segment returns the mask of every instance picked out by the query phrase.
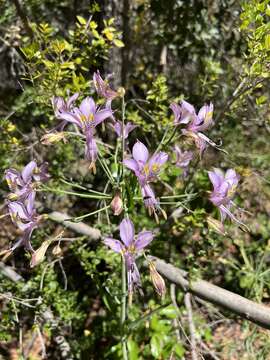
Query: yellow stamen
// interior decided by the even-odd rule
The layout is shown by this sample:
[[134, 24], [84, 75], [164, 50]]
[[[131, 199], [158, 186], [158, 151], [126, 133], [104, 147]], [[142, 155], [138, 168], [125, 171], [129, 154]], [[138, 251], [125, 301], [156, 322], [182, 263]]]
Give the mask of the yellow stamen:
[[85, 116], [83, 113], [80, 117], [81, 121], [85, 122], [90, 121], [91, 123], [94, 119], [94, 114], [89, 114], [89, 116]]
[[155, 163], [154, 163], [152, 167], [152, 171], [155, 173], [157, 173], [160, 169], [160, 168], [159, 164]]
[[232, 188], [228, 190], [228, 194], [226, 194], [230, 197], [233, 196], [236, 190], [236, 185], [234, 185], [231, 187]]
[[210, 111], [206, 113], [205, 119], [205, 123], [207, 123], [211, 122], [213, 114], [213, 111]]
[[149, 167], [147, 163], [144, 167], [144, 171], [146, 175], [149, 175]]
[[128, 252], [132, 254], [135, 254], [136, 253], [136, 249], [134, 245], [135, 244], [131, 244], [128, 248]]

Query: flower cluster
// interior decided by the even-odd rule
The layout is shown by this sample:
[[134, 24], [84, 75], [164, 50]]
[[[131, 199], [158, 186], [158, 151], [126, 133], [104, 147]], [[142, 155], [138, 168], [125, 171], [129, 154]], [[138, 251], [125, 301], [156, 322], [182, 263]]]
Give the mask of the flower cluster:
[[[43, 143], [47, 144], [65, 139], [63, 131], [68, 124], [73, 124], [80, 135], [85, 138], [85, 155], [90, 163], [90, 168], [95, 173], [96, 169], [95, 164], [98, 157], [98, 149], [95, 134], [96, 128], [107, 119], [111, 120], [110, 124], [117, 135], [122, 141], [123, 165], [134, 173], [138, 181], [144, 204], [151, 216], [153, 213], [158, 222], [157, 210], [161, 211], [166, 219], [166, 213], [162, 210], [152, 187], [152, 183], [159, 179], [162, 168], [167, 162], [169, 157], [167, 153], [159, 150], [164, 144], [163, 140], [154, 154], [150, 155], [148, 149], [141, 141], [137, 140], [132, 149], [132, 156], [126, 156], [125, 140], [137, 126], [129, 122], [125, 123], [117, 120], [112, 109], [112, 101], [118, 97], [123, 97], [124, 89], [113, 90], [107, 79], [103, 79], [98, 70], [93, 76], [93, 83], [96, 93], [103, 98], [102, 105], [98, 105], [92, 97], [86, 96], [77, 106], [76, 104], [80, 94], [76, 93], [65, 100], [61, 97], [52, 97], [52, 103], [55, 115], [60, 122], [54, 129], [42, 138]], [[7, 204], [12, 220], [21, 231], [23, 236], [14, 244], [10, 251], [22, 246], [33, 252], [31, 266], [38, 264], [43, 258], [46, 251], [52, 240], [45, 241], [38, 250], [34, 252], [30, 240], [33, 230], [37, 227], [41, 217], [37, 213], [34, 206], [36, 191], [36, 184], [47, 180], [48, 176], [45, 164], [38, 167], [35, 161], [31, 161], [21, 172], [13, 169], [6, 170], [5, 175], [10, 191]], [[113, 238], [105, 238], [104, 243], [114, 251], [121, 254], [125, 263], [128, 282], [128, 291], [131, 296], [135, 288], [141, 290], [141, 280], [139, 271], [135, 260], [153, 240], [154, 234], [150, 231], [142, 231], [136, 236], [133, 223], [129, 218], [124, 218], [120, 224], [120, 235], [121, 241]], [[179, 104], [174, 103], [169, 106], [174, 115], [174, 122], [172, 139], [179, 125], [183, 126], [180, 133], [193, 140], [199, 151], [200, 159], [208, 144], [217, 147], [204, 133], [214, 124], [213, 115], [213, 104], [205, 105], [196, 113], [195, 108], [189, 102], [183, 101]], [[223, 222], [228, 217], [239, 224], [243, 225], [234, 215], [231, 210], [234, 205], [233, 199], [239, 180], [239, 175], [231, 168], [225, 174], [219, 169], [207, 172], [214, 187], [209, 200], [220, 210], [221, 222], [208, 216], [208, 224], [224, 235]], [[122, 171], [116, 182], [112, 181], [115, 193], [111, 203], [111, 208], [115, 216], [120, 214], [125, 209], [125, 204], [122, 200], [122, 195], [125, 191], [123, 178], [125, 173]], [[174, 151], [176, 158], [175, 165], [183, 170], [183, 177], [187, 176], [190, 163], [194, 157], [194, 152], [183, 149], [176, 145]], [[150, 277], [158, 294], [163, 296], [166, 290], [164, 281], [156, 269], [154, 263], [149, 261]], [[117, 161], [117, 150], [115, 157]]]
[[93, 98], [87, 96], [81, 103], [79, 107], [75, 107], [68, 111], [63, 110], [59, 113], [59, 117], [67, 123], [71, 123], [81, 130], [85, 136], [86, 140], [85, 156], [90, 162], [90, 167], [95, 173], [95, 163], [97, 159], [98, 154], [98, 150], [95, 138], [94, 136], [95, 128], [100, 124], [106, 119], [112, 116], [112, 110], [108, 108], [101, 108], [97, 106]]
[[133, 158], [129, 159], [125, 159], [123, 163], [128, 168], [133, 171], [137, 178], [139, 183], [144, 201], [144, 203], [150, 214], [150, 216], [153, 212], [156, 216], [156, 210], [158, 207], [158, 202], [156, 198], [153, 190], [148, 183], [155, 181], [157, 179], [162, 167], [168, 160], [168, 155], [164, 152], [160, 151], [155, 153], [150, 157], [149, 152], [146, 146], [141, 142], [137, 141], [133, 147], [132, 152]]
[[173, 112], [174, 116], [174, 126], [183, 125], [187, 126], [182, 130], [183, 135], [187, 136], [193, 139], [197, 148], [198, 148], [201, 157], [208, 143], [213, 146], [217, 146], [214, 142], [209, 139], [203, 132], [207, 130], [214, 124], [213, 115], [213, 104], [205, 105], [199, 110], [197, 115], [195, 109], [189, 102], [183, 100], [180, 105], [173, 103], [169, 106]]
[[37, 227], [41, 217], [36, 212], [34, 204], [36, 193], [36, 188], [38, 183], [47, 181], [49, 177], [47, 170], [47, 164], [45, 163], [38, 167], [36, 161], [32, 161], [26, 165], [21, 172], [11, 168], [5, 171], [5, 178], [11, 192], [8, 196], [8, 200], [7, 204], [10, 216], [14, 224], [21, 230], [22, 234], [21, 238], [12, 246], [9, 252], [13, 251], [20, 246], [24, 246], [27, 250], [33, 251], [33, 249], [30, 240], [33, 230]]
[[[53, 97], [52, 102], [55, 115], [57, 119], [62, 120], [56, 128], [63, 132], [65, 126], [69, 123], [73, 124], [82, 132], [86, 139], [85, 154], [86, 159], [90, 161], [90, 169], [92, 169], [95, 174], [96, 168], [95, 164], [98, 156], [98, 149], [95, 137], [95, 130], [97, 126], [107, 119], [111, 118], [113, 122], [112, 126], [119, 137], [123, 137], [126, 139], [128, 135], [136, 126], [130, 123], [128, 123], [123, 127], [121, 123], [114, 118], [113, 111], [111, 107], [111, 103], [113, 99], [122, 94], [121, 88], [118, 92], [111, 89], [107, 80], [103, 80], [98, 70], [93, 76], [93, 83], [97, 94], [105, 99], [106, 103], [104, 107], [98, 106], [97, 105], [92, 97], [85, 97], [77, 108], [74, 103], [78, 98], [79, 94], [77, 93], [70, 97], [66, 101], [61, 97]], [[53, 137], [49, 135], [49, 141], [52, 141], [63, 138], [55, 133]], [[44, 143], [48, 142], [48, 135], [46, 135], [42, 138]]]
[[227, 216], [237, 223], [243, 225], [233, 214], [230, 210], [232, 206], [236, 206], [232, 200], [234, 196], [240, 177], [233, 169], [228, 169], [225, 174], [219, 169], [215, 168], [214, 171], [209, 171], [208, 174], [210, 180], [213, 186], [213, 190], [210, 196], [210, 200], [214, 205], [218, 207], [221, 216], [221, 220], [223, 223]]

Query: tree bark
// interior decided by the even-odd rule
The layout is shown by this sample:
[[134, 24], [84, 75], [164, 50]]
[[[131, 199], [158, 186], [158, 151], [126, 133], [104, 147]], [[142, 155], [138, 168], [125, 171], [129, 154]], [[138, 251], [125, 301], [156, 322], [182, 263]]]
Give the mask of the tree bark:
[[270, 308], [247, 299], [239, 295], [200, 279], [193, 281], [188, 281], [188, 273], [160, 259], [150, 256], [149, 259], [154, 262], [158, 272], [170, 281], [181, 286], [184, 291], [188, 291], [199, 297], [217, 305], [221, 306], [241, 316], [241, 317], [253, 322], [265, 328], [270, 329]]

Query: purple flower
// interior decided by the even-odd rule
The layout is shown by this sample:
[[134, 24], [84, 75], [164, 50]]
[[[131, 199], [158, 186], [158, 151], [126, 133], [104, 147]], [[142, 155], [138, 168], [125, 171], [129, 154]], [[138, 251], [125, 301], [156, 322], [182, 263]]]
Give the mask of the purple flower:
[[213, 117], [213, 105], [211, 102], [209, 105], [205, 104], [199, 111], [197, 115], [195, 109], [190, 103], [183, 100], [180, 105], [174, 103], [170, 105], [170, 107], [174, 114], [174, 125], [185, 124], [186, 128], [182, 130], [183, 134], [190, 137], [194, 140], [196, 145], [199, 150], [201, 156], [207, 145], [218, 146], [213, 142], [206, 136], [201, 132], [208, 129], [214, 124]]
[[193, 158], [193, 152], [191, 151], [183, 151], [177, 146], [175, 146], [176, 161], [175, 165], [183, 170], [183, 176], [186, 177], [188, 173], [188, 170], [189, 164]]
[[174, 117], [174, 123], [175, 125], [184, 124], [188, 124], [191, 120], [193, 121], [196, 116], [196, 114], [195, 110], [193, 106], [187, 102], [183, 100], [180, 105], [173, 103], [170, 106], [171, 110], [173, 111]]
[[[213, 105], [211, 102], [209, 105], [205, 104], [199, 111], [198, 115], [195, 114], [194, 118], [193, 116], [186, 129], [194, 132], [204, 131], [206, 130], [214, 124], [213, 117]], [[195, 113], [195, 109], [194, 112]]]
[[156, 179], [160, 172], [162, 165], [164, 165], [168, 159], [168, 155], [164, 152], [159, 152], [149, 157], [149, 153], [147, 148], [144, 144], [139, 141], [137, 141], [133, 147], [132, 151], [133, 159], [126, 159], [123, 161], [124, 165], [134, 172], [141, 186], [147, 185], [147, 183]]
[[9, 198], [15, 200], [19, 200], [18, 199], [22, 200], [27, 197], [29, 193], [33, 191], [33, 185], [32, 181], [43, 182], [47, 181], [49, 178], [47, 171], [47, 162], [38, 167], [36, 161], [31, 161], [23, 168], [22, 173], [12, 168], [5, 171], [5, 178], [9, 187], [11, 191]]
[[[61, 119], [61, 114], [64, 112], [72, 112], [72, 111], [74, 107], [74, 103], [77, 99], [79, 95], [79, 93], [76, 93], [70, 97], [65, 101], [62, 97], [59, 97], [53, 96], [51, 100], [55, 115], [57, 119]], [[63, 120], [57, 127], [60, 131], [63, 131], [64, 127], [67, 125], [67, 121]]]
[[98, 151], [96, 143], [94, 137], [94, 131], [97, 125], [101, 123], [106, 119], [112, 116], [112, 111], [108, 106], [101, 110], [95, 103], [92, 97], [86, 97], [82, 102], [79, 108], [74, 108], [72, 112], [61, 112], [61, 118], [66, 121], [74, 124], [82, 130], [86, 137], [86, 149], [85, 151], [86, 157], [90, 162], [90, 168], [93, 168], [95, 171], [95, 164], [97, 157]]
[[41, 218], [42, 217], [38, 216], [34, 208], [35, 192], [31, 192], [25, 200], [24, 203], [20, 201], [16, 201], [10, 202], [8, 204], [9, 213], [14, 224], [21, 230], [22, 234], [21, 238], [14, 244], [10, 250], [14, 251], [17, 247], [22, 246], [31, 251], [33, 251], [32, 244], [31, 246], [30, 239], [33, 231], [37, 226]]
[[136, 258], [145, 247], [152, 241], [154, 236], [151, 231], [141, 231], [136, 237], [135, 235], [134, 226], [131, 220], [125, 218], [120, 224], [120, 235], [121, 241], [111, 238], [105, 238], [104, 243], [117, 253], [121, 253], [125, 260], [126, 267], [127, 271], [128, 285], [128, 291], [130, 295], [134, 288], [141, 288], [141, 281], [139, 271], [135, 262]]
[[103, 80], [100, 74], [99, 70], [93, 74], [93, 80], [94, 86], [98, 95], [106, 99], [111, 101], [112, 100], [116, 97], [118, 96], [118, 92], [112, 90], [108, 82], [108, 80]]
[[225, 174], [219, 169], [215, 168], [214, 171], [209, 171], [208, 174], [209, 178], [213, 185], [213, 190], [210, 196], [210, 200], [213, 204], [219, 208], [222, 223], [228, 215], [232, 220], [240, 224], [243, 224], [231, 213], [230, 209], [234, 204], [232, 200], [234, 196], [240, 177], [233, 169], [228, 169]]
[[[129, 122], [126, 124], [124, 124], [124, 132], [123, 130], [124, 139], [127, 139], [129, 135], [130, 132], [134, 130], [134, 129], [138, 126], [133, 124]], [[116, 122], [112, 125], [114, 129], [118, 136], [118, 137], [122, 137], [122, 122], [118, 121], [114, 121]]]
[[32, 161], [25, 166], [21, 173], [14, 169], [9, 169], [5, 171], [5, 177], [11, 192], [8, 196], [8, 200], [7, 204], [10, 216], [14, 224], [19, 228], [22, 233], [21, 237], [6, 253], [11, 254], [17, 247], [22, 246], [31, 251], [33, 250], [30, 240], [33, 230], [37, 227], [41, 217], [35, 211], [34, 204], [36, 193], [35, 188], [35, 182], [43, 182], [48, 180], [49, 176], [47, 172], [47, 162], [38, 167], [36, 161]]

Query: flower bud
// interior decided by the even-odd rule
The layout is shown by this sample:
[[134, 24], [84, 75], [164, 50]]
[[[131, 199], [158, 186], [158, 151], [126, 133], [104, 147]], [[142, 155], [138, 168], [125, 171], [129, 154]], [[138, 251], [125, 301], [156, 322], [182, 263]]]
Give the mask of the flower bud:
[[62, 254], [62, 250], [59, 243], [53, 248], [52, 253], [53, 255], [57, 257], [61, 255]]
[[120, 215], [123, 210], [123, 204], [120, 191], [116, 191], [115, 195], [111, 203], [111, 208], [113, 212], [114, 215], [116, 216]]
[[155, 289], [159, 296], [164, 297], [166, 293], [166, 287], [165, 282], [161, 275], [158, 272], [153, 262], [149, 262], [150, 277]]
[[210, 216], [208, 216], [207, 219], [208, 226], [214, 230], [216, 232], [222, 235], [226, 235], [226, 231], [225, 231], [223, 223], [218, 220], [215, 219]]
[[117, 90], [117, 92], [119, 96], [120, 97], [124, 97], [125, 93], [125, 89], [123, 87], [119, 87]]
[[50, 145], [54, 143], [56, 143], [62, 140], [65, 144], [67, 142], [64, 132], [55, 132], [53, 133], [49, 133], [44, 135], [41, 139], [41, 143], [45, 145]]
[[33, 253], [30, 264], [30, 267], [33, 267], [39, 264], [44, 260], [45, 254], [48, 248], [51, 243], [51, 240], [45, 240], [40, 247]]

